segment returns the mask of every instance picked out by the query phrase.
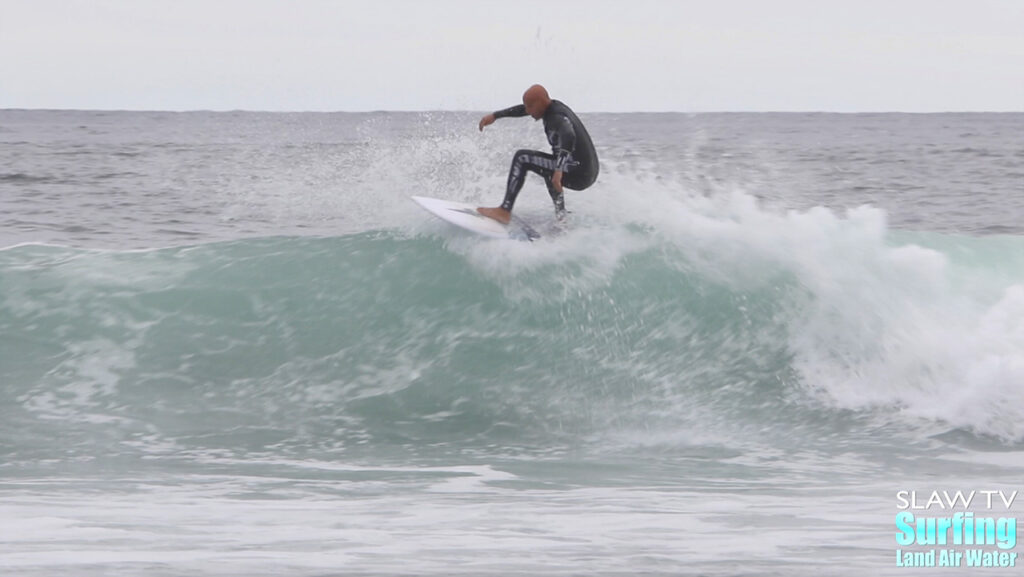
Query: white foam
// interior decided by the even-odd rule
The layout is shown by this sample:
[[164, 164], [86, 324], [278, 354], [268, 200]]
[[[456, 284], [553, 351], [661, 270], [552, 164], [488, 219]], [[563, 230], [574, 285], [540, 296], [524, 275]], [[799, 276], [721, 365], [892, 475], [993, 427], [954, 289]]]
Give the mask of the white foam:
[[[739, 555], [751, 562], [778, 563], [787, 547], [806, 546], [806, 526], [788, 526], [794, 514], [809, 515], [806, 495], [775, 494], [770, 501], [736, 493], [661, 487], [581, 487], [555, 490], [493, 487], [482, 496], [477, 487], [431, 486], [425, 490], [388, 483], [365, 494], [338, 491], [337, 483], [296, 482], [281, 490], [279, 478], [225, 477], [221, 479], [173, 478], [158, 486], [137, 486], [130, 492], [21, 492], [6, 499], [0, 510], [5, 521], [0, 539], [14, 546], [0, 551], [0, 567], [26, 573], [106, 571], [126, 575], [198, 574], [203, 575], [319, 575], [325, 571], [346, 573], [509, 574], [647, 573], [695, 566], [707, 571], [720, 566], [722, 556]], [[851, 534], [884, 536], [872, 530], [872, 518], [846, 503], [864, 498], [845, 492], [842, 496], [815, 500], [812, 516], [828, 523], [815, 528], [816, 542], [822, 546], [846, 542]], [[498, 481], [508, 474], [473, 469]], [[758, 539], [749, 539], [752, 525], [764, 531]]]
[[944, 253], [914, 244], [894, 244], [883, 211], [865, 205], [840, 215], [821, 207], [805, 211], [774, 212], [761, 208], [753, 197], [738, 191], [716, 198], [674, 198], [670, 191], [662, 189], [656, 210], [624, 203], [613, 213], [640, 219], [697, 265], [697, 273], [742, 291], [777, 282], [780, 270], [791, 274], [808, 295], [790, 313], [790, 344], [805, 385], [828, 402], [844, 408], [900, 410], [904, 415], [936, 421], [1013, 441], [1024, 437], [1024, 270], [998, 270], [983, 278], [967, 268], [952, 265]]

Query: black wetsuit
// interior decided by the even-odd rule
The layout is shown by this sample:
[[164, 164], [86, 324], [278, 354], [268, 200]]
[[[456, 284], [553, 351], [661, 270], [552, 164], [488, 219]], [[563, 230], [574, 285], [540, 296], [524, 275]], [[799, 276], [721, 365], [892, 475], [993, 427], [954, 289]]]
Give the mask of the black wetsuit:
[[[505, 209], [511, 211], [524, 182], [527, 171], [533, 171], [544, 178], [559, 217], [563, 216], [565, 211], [563, 195], [554, 189], [552, 179], [556, 171], [563, 171], [562, 183], [564, 188], [583, 190], [592, 185], [598, 176], [599, 166], [597, 155], [590, 137], [581, 121], [569, 107], [557, 100], [552, 100], [543, 117], [544, 127], [548, 142], [552, 145], [553, 154], [532, 150], [520, 150], [515, 153], [509, 173], [505, 198], [501, 206]], [[494, 113], [495, 118], [527, 116], [525, 105], [517, 105]]]

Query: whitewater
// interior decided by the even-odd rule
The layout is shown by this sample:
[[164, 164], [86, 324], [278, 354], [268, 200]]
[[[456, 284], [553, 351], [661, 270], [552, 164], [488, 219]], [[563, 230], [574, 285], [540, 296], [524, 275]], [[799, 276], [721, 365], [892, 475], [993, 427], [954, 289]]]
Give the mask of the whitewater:
[[422, 195], [487, 205], [499, 204], [512, 151], [545, 146], [542, 129], [527, 119], [501, 121], [480, 134], [475, 113], [192, 113], [5, 110], [0, 122], [0, 570], [16, 575], [902, 575], [894, 560], [899, 491], [1024, 490], [1024, 121], [1024, 114], [581, 114], [599, 150], [602, 174], [591, 190], [567, 193], [568, 225], [558, 226], [541, 179], [529, 176], [515, 211], [544, 235], [535, 243], [481, 239], [433, 218], [408, 199]]

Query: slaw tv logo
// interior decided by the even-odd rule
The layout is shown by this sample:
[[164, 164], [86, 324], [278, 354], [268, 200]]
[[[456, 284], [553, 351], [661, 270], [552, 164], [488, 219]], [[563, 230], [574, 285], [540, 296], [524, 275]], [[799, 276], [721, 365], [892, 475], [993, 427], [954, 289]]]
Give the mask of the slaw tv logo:
[[925, 491], [904, 490], [896, 493], [898, 511], [895, 518], [896, 538], [896, 566], [901, 567], [960, 567], [1009, 568], [1018, 566], [1018, 552], [1012, 551], [1017, 545], [1017, 518], [1011, 514], [1018, 496], [1018, 490]]

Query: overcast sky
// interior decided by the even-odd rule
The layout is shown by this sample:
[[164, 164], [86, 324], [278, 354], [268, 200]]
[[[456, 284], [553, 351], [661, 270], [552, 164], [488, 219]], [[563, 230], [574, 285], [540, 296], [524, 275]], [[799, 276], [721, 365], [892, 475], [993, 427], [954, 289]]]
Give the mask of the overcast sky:
[[552, 95], [583, 111], [1024, 111], [1024, 1], [1020, 0], [626, 0], [622, 1], [528, 0], [77, 0], [0, 0], [0, 108], [331, 110], [491, 110], [518, 102], [523, 90], [534, 82], [545, 83]]

